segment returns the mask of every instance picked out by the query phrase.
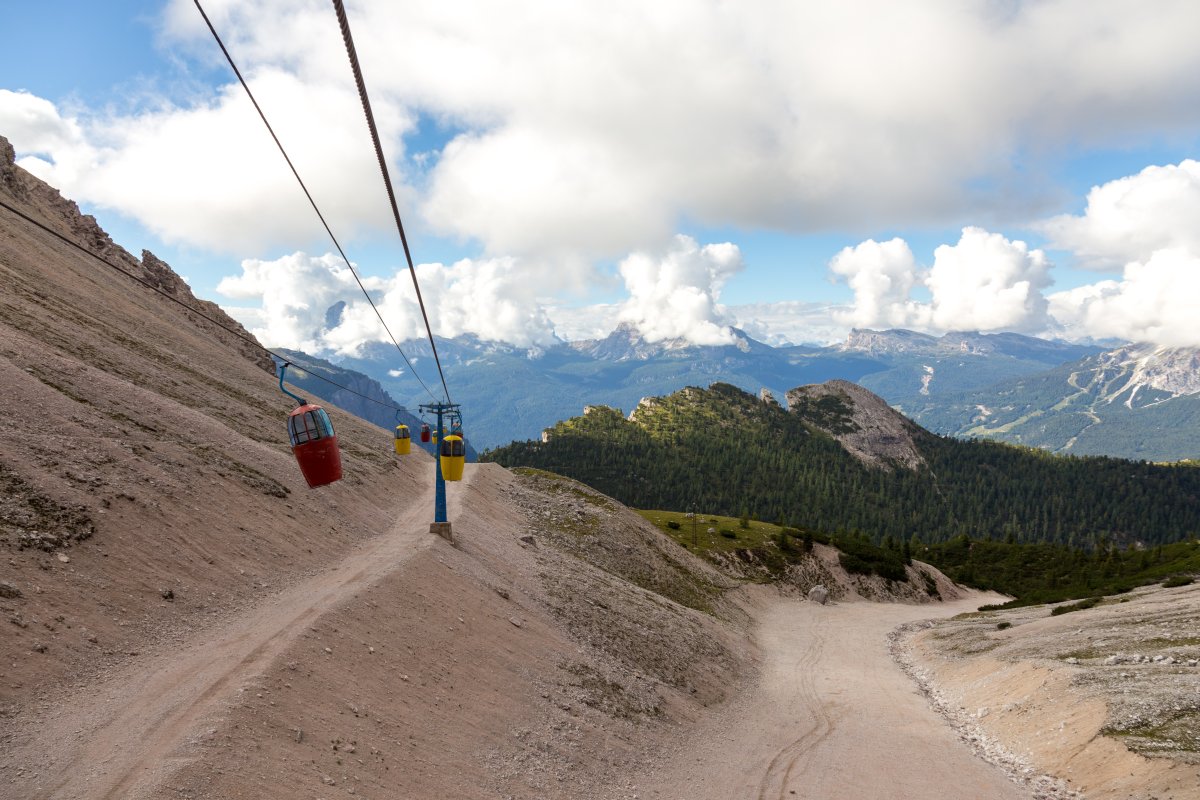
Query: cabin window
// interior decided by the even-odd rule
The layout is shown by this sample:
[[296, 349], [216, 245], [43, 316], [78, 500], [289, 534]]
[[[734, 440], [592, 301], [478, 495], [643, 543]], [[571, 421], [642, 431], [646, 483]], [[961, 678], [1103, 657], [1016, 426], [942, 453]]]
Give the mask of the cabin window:
[[324, 409], [319, 408], [289, 417], [289, 433], [293, 447], [333, 435], [332, 423]]

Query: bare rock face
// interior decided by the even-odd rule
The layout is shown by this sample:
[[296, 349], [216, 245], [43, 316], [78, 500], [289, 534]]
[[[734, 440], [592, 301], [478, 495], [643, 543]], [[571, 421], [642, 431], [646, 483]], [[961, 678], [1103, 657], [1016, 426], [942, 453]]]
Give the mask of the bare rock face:
[[893, 409], [881, 398], [863, 387], [845, 380], [832, 380], [825, 383], [798, 387], [787, 392], [786, 396], [791, 413], [800, 414], [811, 424], [830, 434], [850, 453], [868, 465], [889, 470], [894, 466], [915, 470], [926, 464], [913, 438], [920, 428]]
[[[244, 338], [233, 338], [219, 327], [200, 317], [189, 315], [193, 323], [213, 336], [226, 340], [260, 368], [274, 375], [275, 368], [271, 358], [248, 341], [253, 336], [214, 303], [196, 298], [187, 284], [169, 265], [148, 251], [143, 251], [141, 261], [113, 241], [93, 216], [84, 214], [76, 203], [62, 196], [58, 191], [16, 164], [15, 149], [7, 139], [0, 135], [0, 193], [16, 201], [28, 215], [70, 239], [86, 250], [100, 256], [159, 290], [192, 307]], [[95, 269], [105, 272], [108, 268], [96, 262]], [[127, 280], [114, 275], [114, 282]]]
[[763, 387], [760, 391], [759, 395], [760, 401], [765, 404], [778, 407], [780, 405], [769, 388]]
[[1200, 393], [1200, 348], [1176, 347], [1165, 347], [1146, 344], [1133, 344], [1097, 355], [1094, 360], [1096, 365], [1093, 381], [1112, 388], [1106, 393], [1108, 401], [1119, 400], [1131, 408], [1148, 402], [1136, 403], [1136, 396], [1140, 390], [1150, 389], [1169, 393], [1174, 396]]

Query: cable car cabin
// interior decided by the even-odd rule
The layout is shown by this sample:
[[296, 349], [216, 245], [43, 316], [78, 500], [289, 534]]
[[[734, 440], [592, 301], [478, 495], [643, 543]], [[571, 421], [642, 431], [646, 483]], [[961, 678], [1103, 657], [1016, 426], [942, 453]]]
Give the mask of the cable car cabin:
[[420, 433], [420, 442], [427, 443], [431, 441], [431, 433], [430, 426], [426, 423], [422, 425]]
[[288, 431], [293, 451], [309, 487], [314, 488], [336, 482], [342, 478], [342, 468], [337, 438], [328, 415], [322, 407], [310, 403], [296, 407], [290, 414], [288, 420]]
[[465, 461], [465, 445], [463, 440], [460, 436], [450, 435], [443, 438], [440, 449], [440, 457], [442, 476], [446, 481], [458, 481], [462, 479]]
[[396, 454], [405, 455], [410, 453], [411, 443], [411, 439], [409, 429], [407, 425], [401, 424], [396, 426], [394, 440], [394, 449]]

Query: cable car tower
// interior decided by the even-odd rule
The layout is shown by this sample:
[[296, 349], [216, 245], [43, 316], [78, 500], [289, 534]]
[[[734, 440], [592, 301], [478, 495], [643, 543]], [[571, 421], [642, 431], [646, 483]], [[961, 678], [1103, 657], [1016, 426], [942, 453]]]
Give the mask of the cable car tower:
[[437, 442], [435, 484], [435, 520], [430, 526], [430, 531], [452, 542], [451, 524], [447, 517], [446, 489], [445, 480], [461, 480], [462, 471], [463, 449], [462, 439], [458, 436], [449, 435], [449, 431], [445, 428], [447, 421], [451, 423], [456, 431], [461, 429], [460, 404], [445, 402], [435, 402], [419, 405], [419, 411], [436, 415], [436, 426], [433, 432], [433, 440]]

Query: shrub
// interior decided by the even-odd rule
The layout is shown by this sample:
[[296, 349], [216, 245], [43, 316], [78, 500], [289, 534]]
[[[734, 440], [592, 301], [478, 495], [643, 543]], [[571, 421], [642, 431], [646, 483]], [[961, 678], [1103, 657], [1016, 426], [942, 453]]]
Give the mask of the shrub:
[[1003, 622], [999, 622], [996, 626], [998, 630], [1003, 630], [1007, 629], [1011, 627], [1012, 623], [1007, 621]]
[[857, 556], [843, 552], [839, 554], [839, 561], [842, 567], [848, 572], [852, 574], [863, 574], [868, 575], [872, 574], [872, 567], [871, 563]]
[[722, 528], [720, 531], [720, 535], [725, 538], [732, 539], [737, 539], [737, 533], [731, 529], [726, 528]]
[[780, 529], [777, 534], [776, 540], [780, 551], [786, 553], [791, 553], [793, 548], [792, 549], [790, 538], [784, 529]]
[[1082, 600], [1075, 603], [1059, 606], [1051, 610], [1051, 616], [1055, 616], [1076, 611], [1088, 609], [1097, 605], [1103, 598], [1095, 597]]
[[679, 530], [681, 526], [679, 522], [674, 520], [667, 521], [668, 528], [674, 530]]
[[850, 537], [839, 539], [837, 545], [842, 552], [839, 556], [839, 561], [848, 572], [860, 574], [876, 574], [888, 580], [904, 582], [908, 577], [899, 554]]
[[1189, 585], [1193, 583], [1193, 579], [1191, 576], [1183, 575], [1174, 575], [1165, 580], [1162, 585], [1165, 588], [1172, 588]]

